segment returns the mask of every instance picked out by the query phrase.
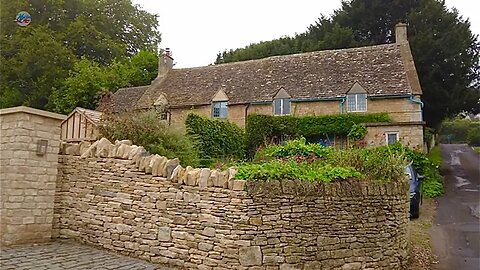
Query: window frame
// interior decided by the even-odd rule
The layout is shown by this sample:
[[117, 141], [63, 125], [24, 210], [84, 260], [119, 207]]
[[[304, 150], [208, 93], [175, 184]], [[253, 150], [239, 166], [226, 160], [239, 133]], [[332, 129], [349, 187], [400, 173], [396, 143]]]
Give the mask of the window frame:
[[393, 144], [399, 142], [399, 132], [395, 131], [395, 132], [393, 131], [391, 132], [385, 132], [385, 137], [386, 145], [388, 146], [392, 144], [390, 144], [389, 143], [389, 135], [394, 135], [396, 136], [396, 140]]
[[[212, 112], [211, 114], [212, 118], [220, 119], [224, 119], [228, 118], [228, 101], [212, 101]], [[222, 115], [222, 104], [226, 104], [225, 105], [224, 109], [225, 115]], [[215, 116], [215, 109], [219, 109], [219, 113], [218, 116]], [[217, 104], [220, 106], [217, 108], [216, 107]]]
[[[279, 116], [290, 115], [291, 113], [291, 98], [277, 98], [273, 100], [273, 115], [275, 116]], [[276, 102], [279, 101], [280, 101], [280, 112], [281, 113], [277, 114], [276, 109]], [[288, 113], [285, 113], [285, 104], [286, 100], [288, 103]]]
[[[354, 94], [347, 94], [346, 100], [347, 102], [347, 112], [367, 112], [368, 108], [368, 97], [367, 93], [356, 93]], [[359, 110], [358, 107], [359, 107], [358, 100], [360, 95], [364, 95], [365, 97], [365, 109], [363, 110]], [[355, 103], [355, 108], [354, 110], [350, 110], [349, 101], [349, 96], [350, 98], [354, 97]]]

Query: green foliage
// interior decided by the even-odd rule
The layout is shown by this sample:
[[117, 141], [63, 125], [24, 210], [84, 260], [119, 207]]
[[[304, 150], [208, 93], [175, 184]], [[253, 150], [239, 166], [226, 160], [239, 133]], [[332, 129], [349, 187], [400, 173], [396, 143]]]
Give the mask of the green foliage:
[[245, 134], [243, 130], [233, 123], [226, 121], [207, 118], [191, 113], [187, 116], [186, 123], [187, 133], [194, 141], [202, 156], [202, 165], [211, 165], [214, 161], [219, 159], [224, 160], [232, 159], [237, 160], [245, 158]]
[[480, 146], [480, 125], [477, 125], [469, 130], [467, 136], [468, 144], [474, 146]]
[[479, 113], [478, 101], [480, 97], [479, 85], [480, 67], [479, 62], [480, 48], [477, 36], [470, 29], [470, 22], [466, 20], [454, 9], [448, 9], [443, 1], [433, 0], [385, 1], [375, 1], [353, 0], [351, 1], [342, 1], [342, 6], [330, 16], [322, 16], [303, 33], [290, 37], [284, 37], [270, 41], [265, 41], [234, 50], [225, 51], [217, 55], [216, 64], [262, 58], [277, 55], [282, 55], [321, 50], [363, 46], [395, 42], [394, 27], [399, 22], [408, 22], [409, 28], [409, 40], [423, 92], [425, 120], [429, 126], [436, 128], [445, 117], [463, 110]]
[[[71, 51], [64, 47], [61, 41], [57, 40], [54, 32], [43, 26], [39, 26], [34, 28], [18, 29], [17, 33], [8, 39], [2, 35], [0, 38], [2, 46], [1, 52], [2, 58], [0, 62], [0, 70], [2, 75], [0, 79], [0, 87], [2, 90], [0, 104], [4, 107], [23, 105], [39, 108], [44, 108], [48, 103], [52, 88], [56, 88], [61, 86], [64, 79], [68, 77], [68, 72], [73, 66], [75, 57]], [[1, 25], [0, 32], [7, 27]], [[9, 1], [1, 1], [2, 4]]]
[[99, 126], [101, 135], [112, 141], [117, 140], [129, 139], [136, 145], [144, 146], [146, 150], [153, 154], [157, 154], [165, 156], [169, 158], [179, 158], [183, 166], [191, 166], [195, 167], [200, 165], [199, 154], [192, 141], [182, 132], [171, 127], [165, 121], [161, 121], [159, 115], [152, 111], [147, 112], [129, 113], [110, 115], [106, 115]]
[[326, 134], [348, 135], [354, 125], [362, 123], [385, 122], [391, 122], [390, 117], [385, 113], [379, 113], [377, 114], [343, 114], [320, 116], [295, 117], [291, 116], [275, 116], [259, 115], [253, 114], [248, 116], [246, 125], [247, 145], [249, 155], [253, 156], [259, 146], [270, 144], [273, 138], [279, 138], [286, 135], [293, 137], [307, 137]]
[[376, 148], [352, 148], [345, 150], [333, 150], [330, 158], [330, 162], [338, 166], [350, 166], [354, 168], [363, 175], [363, 179], [372, 181], [385, 182], [397, 181], [404, 177], [405, 157], [403, 153], [399, 153], [392, 151], [387, 147], [380, 147]]
[[[156, 51], [160, 36], [157, 30], [157, 15], [150, 14], [128, 0], [107, 0], [103, 1], [87, 0], [82, 1], [50, 0], [41, 0], [35, 1], [20, 0], [16, 1], [0, 1], [0, 40], [1, 46], [0, 71], [1, 75], [0, 80], [0, 104], [1, 108], [22, 105], [63, 112], [75, 102], [71, 98], [82, 97], [77, 103], [85, 103], [85, 99], [94, 100], [95, 94], [83, 99], [82, 95], [94, 91], [73, 86], [65, 80], [72, 74], [78, 77], [78, 70], [72, 70], [76, 62], [83, 58], [96, 62], [102, 68], [115, 62], [125, 62], [141, 51]], [[25, 27], [19, 27], [14, 20], [17, 13], [23, 10], [32, 14], [32, 23]], [[148, 84], [150, 75], [136, 74], [129, 78], [127, 85]], [[138, 73], [144, 73], [144, 69], [139, 69], [137, 64], [132, 58], [130, 66]], [[153, 67], [146, 68], [150, 72], [156, 69], [157, 61]], [[57, 98], [67, 96], [64, 104]], [[52, 100], [52, 93], [55, 89], [56, 100]], [[85, 107], [91, 108], [95, 106], [94, 102]], [[70, 93], [75, 90], [80, 90], [80, 93]]]
[[432, 198], [437, 197], [443, 194], [444, 190], [443, 181], [439, 171], [439, 167], [441, 164], [441, 157], [439, 156], [439, 152], [433, 152], [433, 161], [426, 155], [421, 152], [411, 150], [401, 144], [397, 143], [388, 147], [393, 151], [400, 153], [404, 153], [407, 160], [412, 162], [414, 167], [419, 174], [425, 177], [422, 183], [422, 193], [427, 197]]
[[347, 136], [349, 139], [355, 141], [364, 139], [367, 133], [367, 129], [365, 126], [358, 124], [354, 124], [350, 130]]
[[286, 145], [280, 146], [269, 146], [273, 151], [271, 152], [271, 156], [277, 158], [287, 157], [299, 155], [304, 156], [314, 155], [318, 157], [322, 157], [328, 152], [325, 147], [319, 144], [307, 144], [305, 138], [299, 138], [301, 139], [287, 141]]
[[307, 143], [305, 138], [302, 137], [296, 140], [291, 140], [287, 141], [285, 145], [270, 145], [257, 151], [254, 158], [254, 162], [257, 162], [275, 159], [296, 157], [300, 156], [305, 157], [310, 157], [323, 158], [331, 154], [331, 148], [327, 148], [319, 144], [311, 144]]
[[[444, 143], [466, 143], [474, 146], [476, 145], [480, 145], [479, 136], [480, 138], [480, 121], [470, 120], [466, 119], [454, 118], [442, 122], [439, 133], [439, 142]], [[450, 140], [447, 138], [450, 134]]]
[[[308, 144], [304, 138], [296, 140], [288, 141], [284, 146], [278, 145], [271, 145], [259, 151], [254, 160], [257, 164], [240, 164], [241, 172], [241, 179], [271, 180], [292, 179], [297, 179], [313, 181], [330, 181], [336, 179], [356, 178], [369, 181], [386, 182], [397, 181], [405, 177], [404, 172], [405, 160], [405, 156], [389, 149], [388, 147], [367, 149], [353, 149], [341, 150], [323, 146], [316, 144]], [[324, 173], [328, 169], [332, 171], [328, 174]]]
[[69, 77], [65, 79], [62, 85], [58, 88], [54, 89], [50, 101], [50, 106], [54, 111], [67, 114], [71, 112], [77, 106], [90, 109], [95, 109], [102, 94], [124, 87], [144, 85], [148, 85], [157, 75], [157, 70], [158, 56], [153, 52], [141, 51], [131, 58], [124, 61], [115, 61], [107, 66], [102, 66], [95, 61], [84, 58], [75, 63]]
[[253, 163], [246, 163], [238, 165], [238, 173], [234, 176], [238, 179], [253, 180], [265, 181], [272, 180], [292, 180], [313, 181], [330, 182], [339, 179], [347, 179], [360, 177], [362, 175], [352, 168], [346, 167], [339, 167], [329, 164], [325, 164], [318, 162], [310, 164], [306, 163], [307, 162], [298, 163], [292, 160], [287, 161], [273, 160], [266, 163], [257, 164]]

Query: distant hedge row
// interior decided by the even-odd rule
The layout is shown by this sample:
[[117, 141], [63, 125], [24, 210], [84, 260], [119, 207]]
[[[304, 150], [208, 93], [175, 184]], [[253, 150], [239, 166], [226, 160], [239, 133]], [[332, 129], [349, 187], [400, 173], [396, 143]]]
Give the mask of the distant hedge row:
[[253, 156], [257, 148], [276, 137], [279, 138], [282, 136], [300, 137], [298, 136], [308, 137], [325, 134], [331, 134], [347, 136], [355, 124], [368, 123], [391, 122], [391, 119], [387, 113], [375, 113], [373, 114], [342, 114], [319, 116], [307, 116], [303, 117], [285, 116], [273, 116], [252, 114], [248, 116], [246, 126], [246, 132], [247, 150], [249, 155]]

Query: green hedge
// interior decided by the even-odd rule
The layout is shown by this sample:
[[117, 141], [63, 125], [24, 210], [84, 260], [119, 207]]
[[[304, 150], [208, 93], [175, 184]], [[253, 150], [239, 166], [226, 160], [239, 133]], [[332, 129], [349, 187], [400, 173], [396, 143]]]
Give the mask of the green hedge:
[[[440, 129], [439, 136], [439, 143], [466, 143], [473, 146], [480, 146], [480, 121], [476, 120], [458, 119], [451, 119], [443, 122]], [[450, 140], [447, 138], [450, 134]]]
[[257, 148], [262, 145], [267, 144], [275, 137], [287, 136], [296, 137], [302, 136], [307, 137], [326, 134], [334, 134], [347, 136], [355, 124], [366, 123], [391, 122], [390, 116], [386, 113], [378, 113], [374, 114], [341, 114], [321, 116], [308, 116], [304, 117], [282, 116], [273, 116], [252, 114], [247, 117], [246, 129], [247, 139], [247, 146], [249, 155], [253, 156]]
[[189, 114], [185, 122], [187, 130], [187, 133], [194, 141], [201, 154], [202, 165], [209, 166], [215, 161], [222, 160], [234, 159], [236, 160], [245, 158], [245, 131], [235, 124], [224, 120], [211, 119], [194, 114]]

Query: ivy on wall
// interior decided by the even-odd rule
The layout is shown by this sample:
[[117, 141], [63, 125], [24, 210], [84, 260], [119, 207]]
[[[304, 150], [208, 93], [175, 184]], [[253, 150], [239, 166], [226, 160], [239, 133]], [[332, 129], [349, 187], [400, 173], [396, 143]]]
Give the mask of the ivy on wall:
[[347, 136], [351, 131], [353, 126], [363, 123], [368, 123], [391, 122], [391, 119], [387, 113], [374, 113], [372, 114], [342, 114], [319, 116], [307, 116], [303, 117], [285, 116], [273, 116], [252, 114], [247, 117], [246, 130], [246, 135], [248, 154], [252, 157], [257, 148], [272, 141], [273, 138], [281, 138], [282, 136], [297, 137], [301, 136], [305, 137], [309, 137], [326, 134], [333, 134], [343, 136]]
[[245, 158], [245, 134], [244, 130], [233, 123], [223, 120], [210, 119], [192, 113], [187, 116], [186, 123], [187, 133], [194, 141], [197, 147], [200, 151], [202, 162], [204, 166], [208, 166], [217, 159], [234, 159], [236, 160]]

